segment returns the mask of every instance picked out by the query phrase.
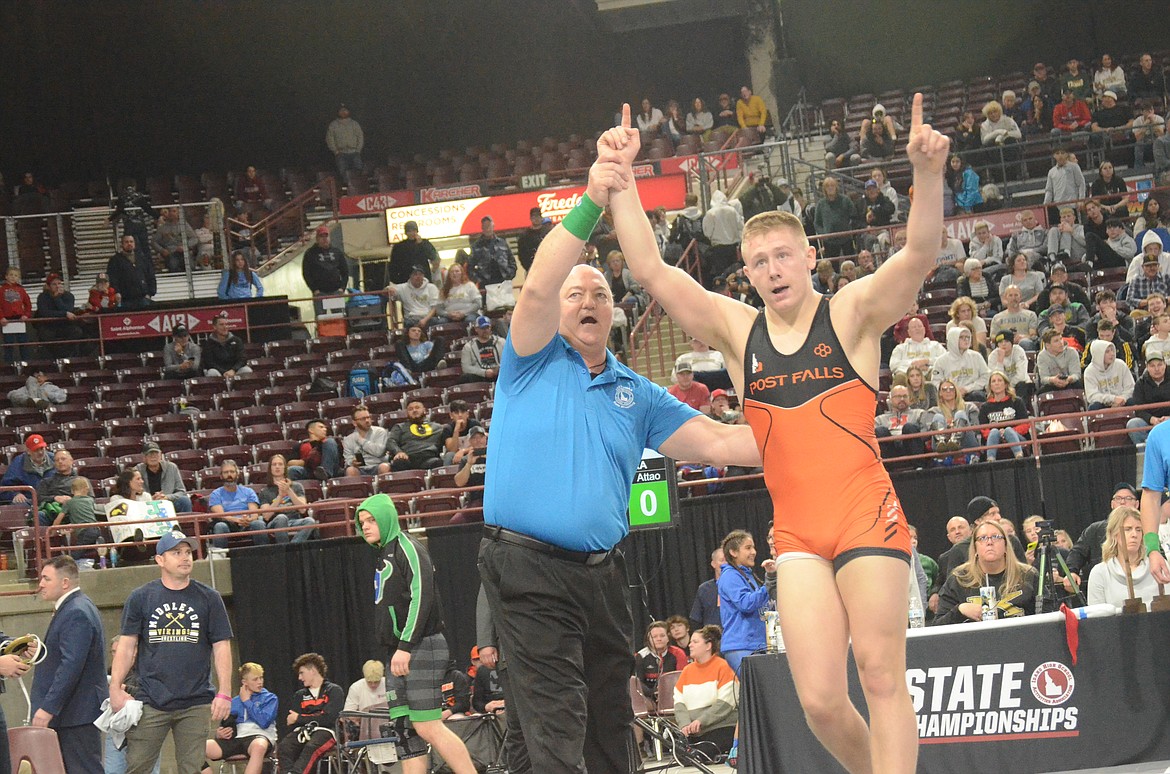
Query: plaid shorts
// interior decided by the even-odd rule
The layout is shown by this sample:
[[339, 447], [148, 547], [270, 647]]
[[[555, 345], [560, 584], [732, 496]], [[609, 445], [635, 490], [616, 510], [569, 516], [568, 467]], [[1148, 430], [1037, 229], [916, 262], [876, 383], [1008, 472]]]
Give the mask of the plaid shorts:
[[441, 720], [443, 704], [442, 687], [449, 662], [449, 652], [444, 634], [438, 633], [424, 638], [412, 651], [408, 675], [401, 677], [392, 675], [389, 660], [386, 665], [387, 685], [387, 696], [391, 717], [408, 717], [412, 722]]

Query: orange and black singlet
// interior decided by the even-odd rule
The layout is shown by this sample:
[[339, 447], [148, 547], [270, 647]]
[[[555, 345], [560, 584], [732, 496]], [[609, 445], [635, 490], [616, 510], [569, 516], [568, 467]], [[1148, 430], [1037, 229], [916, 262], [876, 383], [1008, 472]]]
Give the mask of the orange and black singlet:
[[808, 335], [798, 351], [788, 356], [776, 351], [769, 335], [764, 311], [760, 312], [750, 331], [745, 349], [744, 414], [754, 433], [763, 461], [765, 480], [774, 504], [774, 535], [777, 557], [793, 552], [816, 555], [832, 561], [836, 570], [858, 555], [888, 555], [910, 560], [910, 539], [905, 516], [880, 457], [874, 427], [876, 393], [853, 369], [831, 324], [829, 302], [825, 297], [819, 305]]

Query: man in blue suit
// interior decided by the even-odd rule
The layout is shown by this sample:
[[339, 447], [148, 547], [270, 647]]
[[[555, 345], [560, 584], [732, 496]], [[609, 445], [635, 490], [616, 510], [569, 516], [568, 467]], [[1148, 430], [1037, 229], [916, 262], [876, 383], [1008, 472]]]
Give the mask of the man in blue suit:
[[55, 603], [55, 612], [43, 640], [47, 655], [35, 670], [31, 696], [32, 726], [53, 727], [57, 732], [67, 774], [99, 774], [103, 773], [101, 732], [92, 723], [101, 713], [101, 703], [108, 691], [105, 670], [105, 637], [97, 607], [79, 588], [79, 577], [77, 563], [69, 555], [58, 555], [46, 564], [40, 575], [39, 592], [43, 600]]

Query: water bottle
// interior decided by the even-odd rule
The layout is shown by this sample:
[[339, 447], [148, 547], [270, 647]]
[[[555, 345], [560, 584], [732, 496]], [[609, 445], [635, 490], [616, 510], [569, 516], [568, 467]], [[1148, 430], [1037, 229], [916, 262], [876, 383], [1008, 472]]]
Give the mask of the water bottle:
[[770, 610], [764, 612], [765, 631], [766, 635], [767, 652], [772, 653], [781, 653], [785, 652], [785, 648], [780, 627], [778, 612]]
[[980, 587], [980, 597], [983, 621], [993, 621], [997, 620], [997, 615], [996, 610], [998, 601], [996, 587], [991, 585]]
[[110, 547], [108, 558], [110, 568], [116, 568], [118, 560], [118, 553], [116, 549]]
[[911, 629], [925, 628], [925, 612], [921, 603], [918, 593], [911, 593], [909, 601], [909, 625]]
[[99, 550], [99, 565], [100, 569], [107, 569], [107, 549], [103, 548]]

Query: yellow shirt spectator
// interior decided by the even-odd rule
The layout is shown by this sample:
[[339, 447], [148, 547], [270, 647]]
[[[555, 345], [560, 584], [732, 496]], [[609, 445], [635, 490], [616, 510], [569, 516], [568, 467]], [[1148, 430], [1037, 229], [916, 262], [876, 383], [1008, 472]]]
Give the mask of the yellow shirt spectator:
[[736, 111], [738, 123], [741, 128], [762, 128], [766, 125], [768, 113], [767, 108], [761, 97], [752, 94], [749, 88], [745, 87], [741, 91], [741, 97], [736, 104]]

